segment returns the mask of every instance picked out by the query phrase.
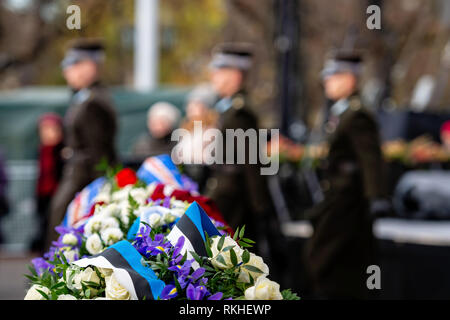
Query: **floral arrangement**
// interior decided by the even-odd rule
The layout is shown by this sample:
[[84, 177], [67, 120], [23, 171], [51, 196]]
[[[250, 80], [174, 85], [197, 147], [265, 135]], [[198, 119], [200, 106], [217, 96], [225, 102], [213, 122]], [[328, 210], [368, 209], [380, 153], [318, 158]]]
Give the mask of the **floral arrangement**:
[[450, 161], [450, 151], [440, 144], [433, 141], [429, 136], [421, 136], [409, 142], [400, 139], [384, 143], [382, 147], [386, 160], [400, 162], [408, 166], [412, 166], [425, 163], [431, 163], [433, 162], [442, 163]]
[[234, 232], [226, 226], [220, 214], [210, 202], [196, 193], [195, 188], [189, 191], [175, 189], [171, 186], [158, 183], [145, 184], [132, 169], [109, 170], [105, 181], [92, 201], [92, 207], [88, 209], [88, 217], [56, 228], [60, 235], [51, 248], [43, 257], [33, 259], [28, 278], [32, 284], [24, 299], [30, 300], [62, 300], [99, 299], [126, 300], [133, 299], [184, 300], [219, 300], [232, 299], [263, 300], [298, 300], [297, 295], [288, 290], [280, 291], [279, 283], [269, 280], [269, 269], [262, 258], [249, 251], [254, 242], [245, 237], [245, 226]]
[[[391, 162], [400, 162], [407, 166], [413, 166], [425, 163], [442, 163], [450, 161], [450, 151], [440, 144], [433, 141], [429, 136], [421, 136], [409, 142], [400, 139], [384, 142], [382, 145], [382, 150], [385, 160]], [[312, 167], [316, 167], [328, 156], [328, 147], [326, 143], [305, 146], [305, 145], [298, 144], [285, 137], [280, 137], [279, 142], [269, 142], [266, 150], [278, 150], [278, 153], [272, 152], [271, 156], [278, 156], [281, 162], [297, 163], [300, 167], [305, 162], [312, 164]]]

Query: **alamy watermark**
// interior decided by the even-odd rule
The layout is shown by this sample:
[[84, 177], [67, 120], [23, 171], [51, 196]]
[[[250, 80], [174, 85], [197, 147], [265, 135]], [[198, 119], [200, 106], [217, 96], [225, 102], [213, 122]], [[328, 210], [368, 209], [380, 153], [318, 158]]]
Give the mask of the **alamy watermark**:
[[377, 265], [371, 265], [367, 267], [366, 273], [371, 275], [367, 278], [366, 285], [369, 290], [380, 290], [381, 288], [381, 270], [379, 266]]
[[380, 30], [381, 28], [381, 8], [377, 5], [369, 5], [366, 10], [366, 14], [370, 14], [366, 21], [366, 25], [369, 30]]
[[178, 141], [172, 150], [171, 157], [175, 164], [204, 164], [208, 165], [217, 164], [261, 164], [260, 171], [261, 175], [276, 175], [279, 169], [278, 143], [279, 137], [279, 129], [270, 129], [270, 137], [272, 142], [270, 152], [267, 148], [269, 137], [269, 129], [248, 129], [244, 131], [243, 129], [225, 129], [225, 136], [219, 129], [213, 128], [204, 128], [201, 121], [194, 121], [194, 129], [191, 131], [181, 128], [174, 130], [171, 136], [171, 141]]
[[71, 5], [67, 7], [66, 12], [69, 15], [66, 20], [66, 27], [70, 30], [75, 30], [73, 29], [80, 30], [81, 28], [81, 10], [79, 6], [77, 5]]

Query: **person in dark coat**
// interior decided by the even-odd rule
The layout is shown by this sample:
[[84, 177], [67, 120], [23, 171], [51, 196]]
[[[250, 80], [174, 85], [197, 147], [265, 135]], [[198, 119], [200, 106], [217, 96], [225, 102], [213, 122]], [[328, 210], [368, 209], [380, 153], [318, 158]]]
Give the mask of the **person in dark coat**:
[[[9, 203], [7, 195], [7, 189], [8, 181], [6, 173], [5, 162], [5, 160], [2, 152], [0, 148], [0, 219], [5, 216], [9, 213]], [[1, 228], [0, 229], [0, 244], [4, 242], [4, 240]]]
[[62, 119], [59, 115], [52, 113], [46, 113], [40, 117], [38, 125], [40, 141], [39, 152], [39, 173], [36, 191], [37, 201], [38, 225], [38, 229], [34, 239], [31, 244], [31, 250], [37, 252], [43, 253], [48, 223], [49, 208], [52, 197], [56, 191], [62, 175], [63, 161], [61, 153], [63, 146], [63, 128]]
[[133, 147], [133, 154], [135, 158], [141, 162], [148, 157], [164, 154], [171, 154], [171, 151], [175, 144], [171, 139], [171, 135], [174, 129], [176, 129], [181, 118], [181, 114], [177, 107], [167, 102], [158, 102], [150, 107], [147, 114], [147, 124], [148, 132], [141, 136]]
[[319, 298], [332, 299], [362, 299], [372, 297], [366, 284], [368, 276], [367, 267], [376, 263], [375, 241], [372, 232], [372, 223], [374, 216], [389, 207], [385, 199], [386, 191], [384, 183], [384, 169], [377, 123], [371, 112], [364, 107], [357, 92], [358, 77], [361, 66], [361, 56], [354, 52], [341, 51], [335, 53], [334, 57], [326, 63], [323, 73], [323, 79], [326, 96], [334, 102], [330, 110], [324, 129], [329, 146], [329, 153], [326, 161], [324, 177], [321, 183], [324, 199], [309, 212], [314, 231], [306, 250], [306, 264], [309, 270], [315, 296]]
[[74, 93], [68, 110], [64, 118], [65, 138], [66, 147], [63, 151], [63, 156], [67, 162], [63, 170], [63, 177], [51, 204], [51, 212], [49, 230], [47, 240], [47, 247], [57, 238], [57, 234], [54, 230], [62, 221], [69, 204], [77, 192], [81, 191], [84, 187], [102, 174], [95, 167], [104, 160], [113, 166], [117, 160], [115, 148], [115, 138], [117, 130], [117, 123], [116, 114], [107, 90], [100, 82], [100, 70], [104, 55], [103, 45], [98, 40], [82, 39], [75, 42], [68, 51], [62, 63], [63, 73], [68, 84]]
[[[250, 140], [245, 139], [245, 150], [238, 150], [236, 140], [234, 146], [234, 164], [216, 164], [211, 166], [211, 175], [206, 184], [205, 191], [206, 195], [213, 199], [228, 224], [234, 229], [246, 225], [246, 234], [249, 238], [257, 241], [256, 252], [267, 260], [269, 264], [271, 260], [276, 262], [276, 253], [282, 252], [282, 247], [276, 252], [270, 248], [279, 240], [279, 227], [275, 219], [273, 205], [267, 184], [266, 176], [260, 174], [261, 164], [250, 164], [249, 160]], [[219, 113], [218, 128], [222, 133], [223, 137], [224, 159], [228, 158], [226, 147], [228, 143], [225, 131], [229, 129], [241, 129], [245, 131], [249, 129], [258, 129], [258, 121], [250, 106], [244, 86], [246, 75], [252, 64], [252, 57], [251, 52], [246, 44], [223, 44], [217, 48], [211, 63], [211, 81], [214, 88], [221, 98], [217, 103], [215, 107]], [[245, 152], [245, 164], [237, 164], [236, 157], [239, 152]]]

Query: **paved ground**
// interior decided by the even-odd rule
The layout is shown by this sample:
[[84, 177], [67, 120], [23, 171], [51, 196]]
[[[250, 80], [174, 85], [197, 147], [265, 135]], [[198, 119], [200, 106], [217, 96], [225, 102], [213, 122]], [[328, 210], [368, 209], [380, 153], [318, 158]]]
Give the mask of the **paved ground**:
[[0, 300], [21, 300], [25, 295], [27, 287], [27, 280], [22, 274], [29, 274], [27, 266], [33, 257], [30, 255], [22, 253], [12, 253], [2, 251], [4, 252], [0, 252]]

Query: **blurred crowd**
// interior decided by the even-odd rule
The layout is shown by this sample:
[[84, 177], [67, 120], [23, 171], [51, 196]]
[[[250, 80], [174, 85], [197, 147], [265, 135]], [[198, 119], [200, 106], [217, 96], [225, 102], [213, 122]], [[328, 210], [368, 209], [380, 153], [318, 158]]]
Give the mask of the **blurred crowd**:
[[[386, 162], [397, 159], [420, 162], [440, 159], [442, 163], [449, 159], [450, 123], [444, 123], [441, 132], [442, 146], [423, 137], [414, 142], [395, 141], [382, 145], [377, 121], [371, 110], [365, 107], [358, 90], [363, 54], [355, 50], [336, 49], [326, 59], [320, 76], [328, 106], [324, 107], [320, 123], [311, 130], [304, 144], [299, 144], [283, 136], [272, 137], [267, 147], [274, 159], [297, 165], [305, 172], [305, 181], [312, 200], [301, 216], [311, 222], [314, 231], [303, 254], [314, 298], [370, 298], [372, 293], [366, 287], [366, 267], [377, 263], [377, 251], [371, 225], [376, 218], [394, 215], [387, 187]], [[260, 175], [261, 164], [208, 164], [202, 149], [209, 141], [203, 135], [204, 131], [194, 131], [196, 121], [200, 121], [203, 129], [215, 128], [224, 133], [228, 129], [256, 129], [261, 128], [247, 96], [247, 75], [252, 66], [252, 47], [246, 43], [223, 43], [214, 49], [209, 67], [210, 77], [209, 82], [200, 84], [190, 92], [182, 109], [166, 101], [159, 101], [149, 107], [146, 120], [147, 131], [137, 138], [132, 148], [133, 160], [138, 164], [148, 157], [163, 154], [171, 154], [176, 142], [171, 139], [173, 131], [180, 128], [193, 133], [181, 142], [182, 157], [174, 160], [182, 163], [182, 170], [199, 184], [201, 193], [213, 199], [231, 228], [245, 225], [249, 237], [258, 243], [257, 252], [267, 260], [276, 277], [282, 278], [288, 253], [277, 209], [281, 200], [270, 191], [269, 180], [273, 178]], [[100, 40], [80, 39], [70, 45], [61, 64], [62, 73], [73, 93], [68, 111], [63, 117], [53, 113], [42, 114], [37, 124], [40, 142], [39, 151], [39, 174], [36, 191], [39, 228], [30, 250], [42, 254], [56, 237], [54, 228], [61, 223], [68, 205], [79, 191], [102, 173], [95, 168], [104, 159], [112, 166], [122, 161], [115, 148], [118, 120], [106, 86], [100, 81], [105, 51]], [[0, 217], [7, 214], [6, 179], [2, 158], [0, 153]], [[292, 188], [284, 196], [301, 199], [303, 190]], [[245, 140], [246, 151], [250, 150], [249, 141]]]

